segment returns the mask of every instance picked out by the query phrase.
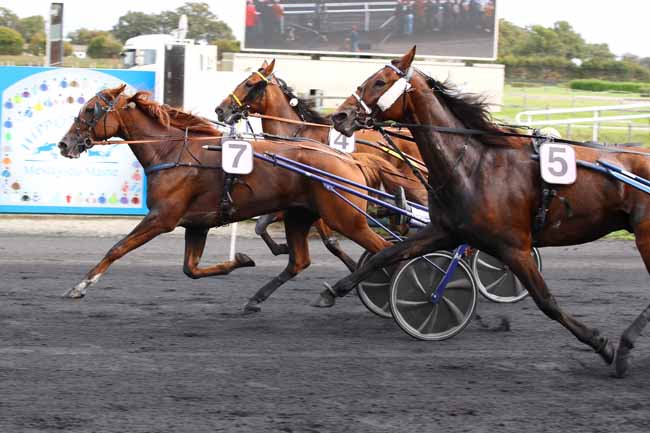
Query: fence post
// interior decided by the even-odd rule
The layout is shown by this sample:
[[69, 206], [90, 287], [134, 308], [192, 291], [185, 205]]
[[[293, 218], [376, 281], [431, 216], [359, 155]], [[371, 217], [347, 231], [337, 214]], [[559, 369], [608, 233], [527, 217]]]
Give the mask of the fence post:
[[231, 261], [235, 259], [236, 250], [237, 228], [237, 222], [235, 222], [231, 224], [230, 250], [229, 253], [229, 260], [232, 260]]
[[597, 142], [598, 142], [599, 130], [599, 111], [595, 111], [593, 116], [594, 122], [592, 134], [592, 141]]

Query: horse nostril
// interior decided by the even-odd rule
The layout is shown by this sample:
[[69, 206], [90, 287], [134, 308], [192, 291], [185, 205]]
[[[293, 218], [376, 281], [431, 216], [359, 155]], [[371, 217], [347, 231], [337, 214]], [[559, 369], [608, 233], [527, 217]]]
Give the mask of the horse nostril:
[[218, 107], [215, 110], [215, 112], [219, 121], [223, 121], [224, 119], [224, 111], [222, 108]]
[[67, 144], [65, 142], [61, 141], [58, 144], [58, 148], [62, 151], [67, 149]]
[[340, 113], [337, 113], [332, 116], [332, 120], [336, 123], [340, 123], [344, 122], [347, 118], [348, 117], [347, 113], [343, 112], [338, 112]]

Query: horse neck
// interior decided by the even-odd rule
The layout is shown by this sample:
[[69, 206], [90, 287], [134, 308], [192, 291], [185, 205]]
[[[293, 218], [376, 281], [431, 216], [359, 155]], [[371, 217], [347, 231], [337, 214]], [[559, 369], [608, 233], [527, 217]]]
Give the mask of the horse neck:
[[[468, 135], [439, 133], [431, 129], [425, 128], [411, 127], [410, 130], [417, 144], [423, 159], [430, 173], [429, 182], [433, 188], [440, 187], [448, 191], [462, 189], [468, 185], [467, 181], [473, 172], [477, 163], [488, 149], [479, 141]], [[432, 93], [424, 92], [414, 92], [413, 106], [419, 109], [412, 109], [406, 120], [410, 123], [421, 125], [433, 125], [452, 128], [466, 128], [462, 121], [458, 119], [445, 107], [440, 103]]]
[[[267, 119], [263, 119], [262, 124], [264, 132], [271, 134], [291, 137], [292, 136], [297, 136], [313, 139], [321, 142], [326, 143], [328, 139], [328, 128], [324, 128], [308, 125], [302, 125], [285, 122], [279, 120]], [[268, 104], [266, 112], [261, 114], [288, 119], [300, 122], [302, 120], [282, 95], [282, 102], [278, 103]]]
[[137, 144], [129, 144], [130, 148], [141, 165], [145, 168], [164, 162], [168, 161], [172, 152], [180, 145], [181, 141], [169, 140], [172, 138], [183, 138], [183, 132], [175, 128], [169, 128], [165, 127], [155, 120], [137, 110], [130, 110], [122, 113], [122, 118], [126, 131], [120, 131], [120, 138], [127, 140], [155, 140], [160, 139], [160, 142]]

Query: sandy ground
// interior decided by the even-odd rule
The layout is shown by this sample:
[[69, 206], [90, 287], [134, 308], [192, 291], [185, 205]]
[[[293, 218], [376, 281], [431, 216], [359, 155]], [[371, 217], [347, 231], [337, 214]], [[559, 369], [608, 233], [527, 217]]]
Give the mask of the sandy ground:
[[[242, 237], [237, 248], [255, 258], [257, 265], [220, 278], [190, 280], [181, 273], [183, 242], [176, 234], [162, 236], [117, 262], [81, 302], [59, 297], [72, 285], [137, 221], [97, 219], [101, 227], [73, 218], [57, 220], [1, 218], [0, 231], [0, 432], [372, 432], [650, 432], [650, 347], [646, 336], [639, 340], [630, 377], [622, 380], [611, 377], [612, 370], [562, 328], [541, 314], [530, 299], [509, 306], [480, 301], [477, 311], [482, 320], [474, 320], [462, 334], [443, 342], [419, 342], [404, 334], [391, 319], [383, 320], [366, 311], [355, 296], [349, 296], [327, 311], [307, 306], [323, 286], [347, 274], [343, 266], [332, 258], [318, 241], [311, 241], [312, 266], [268, 300], [259, 315], [240, 316], [241, 307], [253, 292], [286, 265], [286, 257], [271, 257], [259, 240]], [[650, 300], [647, 275], [631, 241], [603, 241], [584, 246], [543, 250], [545, 275], [561, 306], [614, 339]], [[228, 236], [212, 235], [204, 259], [207, 263], [225, 259]], [[509, 332], [493, 331], [504, 316], [512, 324]], [[362, 251], [347, 241], [343, 247], [356, 257]]]

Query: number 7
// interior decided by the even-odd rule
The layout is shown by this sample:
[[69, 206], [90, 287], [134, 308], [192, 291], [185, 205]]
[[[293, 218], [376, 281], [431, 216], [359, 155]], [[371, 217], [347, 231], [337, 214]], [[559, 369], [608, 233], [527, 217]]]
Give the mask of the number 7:
[[242, 156], [248, 146], [246, 144], [234, 143], [229, 143], [229, 147], [232, 149], [239, 150], [233, 161], [233, 168], [238, 168], [239, 163]]

